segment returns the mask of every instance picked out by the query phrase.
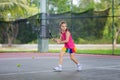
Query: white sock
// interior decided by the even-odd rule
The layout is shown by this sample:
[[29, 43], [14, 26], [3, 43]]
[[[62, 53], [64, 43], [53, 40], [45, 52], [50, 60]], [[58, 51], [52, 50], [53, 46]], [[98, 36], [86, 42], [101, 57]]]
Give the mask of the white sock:
[[63, 66], [59, 64], [58, 66], [61, 67]]
[[79, 66], [81, 64], [79, 63], [76, 65]]

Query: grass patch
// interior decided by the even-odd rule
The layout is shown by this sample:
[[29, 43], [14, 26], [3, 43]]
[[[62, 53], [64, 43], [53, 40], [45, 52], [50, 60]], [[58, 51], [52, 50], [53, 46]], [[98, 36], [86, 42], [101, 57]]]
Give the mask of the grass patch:
[[[78, 52], [76, 53], [81, 54], [106, 54], [111, 55], [112, 54], [112, 50], [78, 50]], [[117, 52], [120, 52], [120, 50], [115, 50], [115, 54], [120, 54]]]
[[[77, 54], [102, 54], [111, 55], [112, 54], [112, 50], [79, 50], [78, 49]], [[27, 49], [19, 48], [11, 47], [11, 48], [6, 47], [4, 48], [0, 48], [0, 53], [11, 52], [39, 52], [36, 50]], [[114, 52], [115, 55], [120, 55], [120, 49], [115, 49]], [[47, 52], [54, 53], [59, 53], [61, 51], [59, 50], [50, 50]]]
[[13, 52], [17, 53], [22, 52], [22, 53], [33, 52], [37, 52], [39, 51], [31, 50], [27, 50], [17, 51], [13, 50], [15, 51], [0, 51], [0, 53], [15, 53]]
[[77, 38], [75, 41], [75, 43], [80, 44], [111, 44], [112, 42], [112, 40], [108, 38], [109, 39], [102, 38], [104, 39], [97, 39], [94, 37], [88, 37], [88, 39], [81, 38]]
[[[103, 55], [107, 54], [105, 55], [111, 55], [112, 54], [112, 50], [77, 50], [77, 54], [105, 54]], [[120, 55], [120, 50], [119, 49], [115, 49], [117, 50], [114, 50], [114, 54], [116, 55]], [[49, 50], [49, 52], [56, 53], [57, 51], [57, 53], [61, 51], [59, 50]]]
[[10, 47], [3, 47], [5, 48], [0, 48], [0, 53], [11, 52], [9, 53], [16, 52], [37, 52], [37, 50], [24, 49], [20, 48]]

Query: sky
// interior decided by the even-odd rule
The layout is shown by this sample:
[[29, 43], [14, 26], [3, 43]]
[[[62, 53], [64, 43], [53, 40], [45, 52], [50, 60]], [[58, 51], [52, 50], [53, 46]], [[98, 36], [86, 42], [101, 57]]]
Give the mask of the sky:
[[79, 6], [79, 1], [81, 0], [72, 0], [72, 4], [75, 5]]
[[[80, 3], [77, 3], [81, 0], [72, 0], [74, 5], [78, 5]], [[100, 0], [94, 0], [95, 2], [100, 3]]]
[[77, 5], [80, 0], [72, 0], [74, 5]]
[[95, 2], [100, 3], [102, 1], [98, 0], [94, 0]]

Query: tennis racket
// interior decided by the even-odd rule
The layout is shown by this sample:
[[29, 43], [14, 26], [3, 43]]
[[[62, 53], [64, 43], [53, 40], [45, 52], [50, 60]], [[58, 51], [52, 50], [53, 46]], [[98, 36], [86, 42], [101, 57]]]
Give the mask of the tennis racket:
[[51, 30], [49, 30], [49, 38], [53, 40], [54, 42], [58, 42], [57, 41], [53, 36], [51, 32]]

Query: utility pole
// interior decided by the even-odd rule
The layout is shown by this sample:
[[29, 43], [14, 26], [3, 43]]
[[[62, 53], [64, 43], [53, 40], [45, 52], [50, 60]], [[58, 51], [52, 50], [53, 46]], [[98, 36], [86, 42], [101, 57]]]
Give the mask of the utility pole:
[[47, 8], [46, 10], [47, 4], [47, 0], [40, 0], [40, 14], [41, 12], [40, 21], [40, 33], [38, 39], [38, 51], [41, 52], [48, 52], [48, 42], [47, 33], [46, 35], [47, 31], [46, 23], [47, 21]]

